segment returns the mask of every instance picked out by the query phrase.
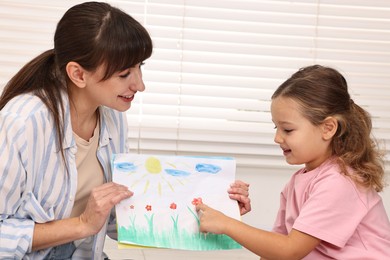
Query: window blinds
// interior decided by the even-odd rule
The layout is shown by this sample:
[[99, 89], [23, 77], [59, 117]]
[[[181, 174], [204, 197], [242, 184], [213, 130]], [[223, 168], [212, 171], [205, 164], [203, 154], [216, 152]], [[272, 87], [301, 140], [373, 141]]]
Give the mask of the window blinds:
[[[385, 149], [387, 145], [387, 172], [390, 159], [390, 103], [390, 2], [386, 0], [367, 1], [329, 0], [307, 1], [275, 0], [270, 1], [258, 0], [124, 0], [120, 1], [106, 1], [132, 15], [148, 29], [154, 42], [154, 52], [143, 68], [146, 91], [137, 95], [128, 114], [130, 144], [133, 152], [166, 154], [234, 156], [239, 166], [274, 168], [288, 167], [278, 146], [273, 141], [274, 131], [269, 108], [271, 95], [278, 86], [300, 67], [316, 63], [336, 68], [346, 76], [354, 101], [369, 111], [373, 117], [374, 135]], [[0, 85], [4, 84], [24, 63], [42, 51], [52, 47], [52, 37], [56, 24], [66, 9], [81, 1], [52, 1], [2, 0], [0, 4]]]

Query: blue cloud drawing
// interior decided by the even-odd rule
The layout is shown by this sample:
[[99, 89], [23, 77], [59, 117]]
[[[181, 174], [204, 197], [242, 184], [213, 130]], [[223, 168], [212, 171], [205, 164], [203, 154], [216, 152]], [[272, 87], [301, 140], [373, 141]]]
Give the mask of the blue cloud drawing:
[[197, 172], [202, 172], [214, 174], [219, 173], [217, 172], [221, 171], [221, 167], [217, 166], [218, 165], [208, 164], [203, 164], [199, 163], [201, 164], [196, 164], [196, 168], [195, 166]]
[[186, 176], [190, 175], [190, 173], [186, 171], [173, 169], [165, 169], [165, 172], [170, 175], [173, 176], [177, 177]]
[[120, 163], [116, 163], [115, 165], [116, 169], [119, 169], [117, 170], [127, 172], [131, 171], [135, 171], [137, 168], [137, 166], [132, 163], [124, 162]]

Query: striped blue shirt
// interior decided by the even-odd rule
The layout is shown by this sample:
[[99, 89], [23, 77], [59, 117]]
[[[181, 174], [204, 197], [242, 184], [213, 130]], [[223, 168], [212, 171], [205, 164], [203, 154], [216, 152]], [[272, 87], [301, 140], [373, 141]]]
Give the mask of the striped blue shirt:
[[[71, 126], [69, 104], [67, 97], [63, 98], [65, 107], [63, 151], [65, 156], [66, 164], [64, 162], [56, 144], [57, 138], [53, 119], [44, 103], [36, 96], [27, 94], [14, 97], [0, 112], [0, 208], [0, 259], [43, 259], [50, 249], [32, 252], [32, 237], [35, 223], [41, 223], [66, 218], [70, 215], [72, 209], [77, 188], [77, 172], [75, 158], [77, 148]], [[100, 133], [97, 157], [104, 171], [105, 181], [112, 181], [110, 162], [112, 153], [119, 153], [128, 152], [126, 143], [127, 137], [127, 127], [126, 114], [104, 107], [100, 107]], [[85, 239], [81, 244], [76, 242], [77, 249], [73, 259], [101, 259], [106, 232], [115, 237], [115, 223], [113, 213], [107, 223], [97, 235]]]

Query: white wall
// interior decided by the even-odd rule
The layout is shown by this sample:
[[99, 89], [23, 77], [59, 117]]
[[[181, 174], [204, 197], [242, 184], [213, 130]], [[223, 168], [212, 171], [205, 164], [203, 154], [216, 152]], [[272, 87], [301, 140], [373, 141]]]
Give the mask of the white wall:
[[[268, 230], [272, 228], [279, 206], [279, 196], [282, 189], [294, 172], [294, 169], [289, 170], [283, 169], [278, 170], [276, 169], [260, 169], [262, 170], [251, 168], [239, 168], [236, 175], [237, 179], [250, 183], [250, 196], [252, 203], [252, 211], [243, 216], [242, 220], [246, 223], [256, 227]], [[387, 186], [381, 194], [388, 215], [390, 218], [390, 186]], [[390, 181], [390, 177], [388, 173], [387, 179]]]

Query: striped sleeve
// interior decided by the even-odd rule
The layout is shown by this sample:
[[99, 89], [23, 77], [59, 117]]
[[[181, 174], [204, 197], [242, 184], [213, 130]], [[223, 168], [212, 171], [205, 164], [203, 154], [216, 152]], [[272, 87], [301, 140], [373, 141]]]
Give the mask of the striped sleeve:
[[65, 214], [60, 209], [69, 208], [69, 182], [62, 159], [58, 154], [56, 143], [56, 133], [47, 109], [38, 97], [25, 94], [12, 99], [0, 112], [0, 196], [2, 200], [0, 204], [0, 259], [21, 259], [31, 254], [33, 234], [35, 223], [43, 223], [62, 218]]
[[12, 113], [2, 111], [0, 115], [0, 170], [1, 174], [0, 179], [0, 198], [2, 198], [0, 205], [0, 258], [21, 259], [30, 249], [34, 226], [34, 221], [26, 218], [19, 218], [15, 215], [17, 210], [22, 204], [22, 196], [26, 183], [26, 170], [24, 167], [21, 154], [27, 149], [25, 137], [25, 122]]

